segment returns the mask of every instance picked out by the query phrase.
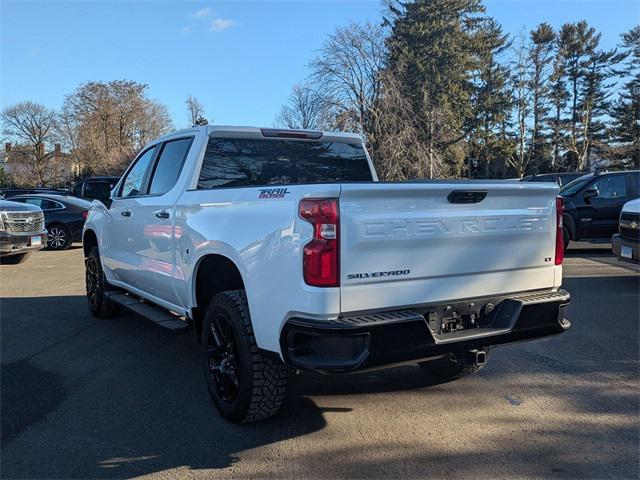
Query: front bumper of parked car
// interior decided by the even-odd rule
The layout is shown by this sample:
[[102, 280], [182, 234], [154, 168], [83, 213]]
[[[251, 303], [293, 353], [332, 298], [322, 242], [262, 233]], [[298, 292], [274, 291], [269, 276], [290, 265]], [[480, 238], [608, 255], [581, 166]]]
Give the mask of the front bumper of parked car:
[[[331, 321], [321, 321], [302, 318], [292, 318], [285, 324], [280, 337], [281, 350], [285, 361], [296, 368], [313, 370], [325, 373], [345, 373], [373, 369], [405, 363], [415, 363], [432, 358], [452, 354], [457, 356], [479, 351], [493, 346], [536, 339], [565, 332], [572, 325], [563, 316], [563, 308], [570, 303], [570, 294], [564, 290], [554, 291], [536, 291], [520, 293], [516, 295], [458, 301], [449, 304], [427, 305], [409, 309], [379, 312], [370, 312], [342, 317]], [[453, 318], [454, 330], [443, 333], [441, 329], [451, 324]], [[456, 320], [467, 326], [455, 330]]]
[[[640, 263], [640, 241], [635, 239], [624, 237], [619, 234], [615, 234], [612, 238], [612, 251], [617, 256], [618, 260], [636, 263]], [[624, 255], [622, 254], [624, 249]], [[628, 257], [630, 253], [631, 257]]]
[[[0, 256], [5, 257], [5, 256], [16, 255], [38, 250], [46, 246], [47, 239], [47, 235], [46, 231], [30, 234], [15, 234], [4, 231], [0, 231]], [[35, 240], [39, 238], [39, 243]]]

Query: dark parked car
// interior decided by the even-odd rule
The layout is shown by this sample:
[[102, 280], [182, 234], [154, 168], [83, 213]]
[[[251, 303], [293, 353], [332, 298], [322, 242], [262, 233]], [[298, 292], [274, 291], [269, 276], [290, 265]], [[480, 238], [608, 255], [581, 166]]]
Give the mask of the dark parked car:
[[552, 173], [532, 175], [527, 176], [521, 179], [521, 181], [536, 182], [552, 182], [557, 184], [561, 187], [584, 175], [589, 172], [558, 172], [556, 173]]
[[592, 173], [581, 177], [568, 184], [560, 190], [560, 194], [565, 200], [563, 222], [565, 245], [571, 240], [598, 239], [610, 239], [613, 234], [617, 233], [619, 219], [623, 205], [630, 200], [640, 197], [640, 171], [623, 171], [618, 172]]
[[90, 177], [77, 182], [72, 188], [72, 194], [78, 197], [92, 200], [95, 199], [102, 199], [108, 196], [109, 192], [114, 188], [120, 177], [112, 176], [103, 176], [99, 177]]
[[91, 203], [82, 199], [70, 196], [42, 194], [35, 195], [29, 194], [10, 198], [11, 201], [34, 205], [40, 207], [44, 213], [47, 232], [47, 248], [55, 250], [61, 250], [69, 248], [73, 241], [82, 241], [82, 231]]

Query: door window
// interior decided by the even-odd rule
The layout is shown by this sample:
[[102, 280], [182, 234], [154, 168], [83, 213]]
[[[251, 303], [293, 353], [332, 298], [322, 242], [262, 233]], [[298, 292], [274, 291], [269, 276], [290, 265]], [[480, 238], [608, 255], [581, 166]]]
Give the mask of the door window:
[[612, 199], [624, 197], [627, 195], [626, 186], [626, 180], [624, 175], [608, 175], [597, 180], [594, 185], [598, 190], [598, 198], [608, 199]]
[[45, 210], [63, 209], [64, 207], [63, 205], [55, 201], [44, 199], [41, 200], [41, 206], [40, 204], [41, 209], [47, 211]]
[[165, 193], [171, 189], [177, 181], [183, 164], [189, 150], [193, 138], [185, 138], [166, 142], [164, 145], [156, 165], [150, 186], [149, 193], [153, 195], [160, 195]]
[[132, 168], [129, 171], [123, 181], [119, 196], [124, 197], [137, 196], [142, 194], [143, 184], [146, 172], [155, 151], [155, 147], [152, 147], [139, 156]]
[[23, 203], [24, 203], [36, 206], [42, 208], [42, 200], [39, 198], [25, 198], [27, 199], [23, 199]]
[[43, 211], [57, 209], [61, 209], [65, 207], [61, 204], [51, 200], [35, 197], [28, 198], [12, 199], [12, 201], [17, 201], [21, 203], [24, 203], [40, 207]]

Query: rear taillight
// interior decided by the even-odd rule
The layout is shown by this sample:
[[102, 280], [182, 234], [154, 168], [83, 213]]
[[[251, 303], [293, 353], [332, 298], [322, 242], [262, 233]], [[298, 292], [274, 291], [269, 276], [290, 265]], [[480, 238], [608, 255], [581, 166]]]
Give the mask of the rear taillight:
[[334, 287], [339, 286], [339, 214], [337, 198], [328, 198], [326, 199], [303, 199], [299, 205], [299, 213], [300, 217], [312, 224], [314, 229], [314, 235], [312, 240], [303, 247], [303, 272], [305, 283], [312, 286], [323, 287]]
[[89, 211], [88, 213], [88, 211], [84, 211], [83, 210], [82, 215], [85, 221], [87, 219]]
[[561, 265], [563, 261], [564, 257], [564, 244], [563, 221], [564, 205], [564, 201], [562, 197], [558, 196], [556, 199], [556, 238], [555, 261], [555, 265]]

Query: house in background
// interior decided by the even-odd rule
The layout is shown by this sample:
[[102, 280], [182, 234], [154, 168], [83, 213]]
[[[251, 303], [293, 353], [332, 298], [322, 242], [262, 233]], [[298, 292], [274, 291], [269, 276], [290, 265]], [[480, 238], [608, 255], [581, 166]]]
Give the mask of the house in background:
[[26, 145], [14, 145], [7, 142], [0, 157], [0, 168], [4, 169], [5, 175], [9, 176], [16, 185], [36, 187], [41, 186], [51, 187], [60, 186], [66, 186], [80, 174], [80, 168], [78, 164], [69, 154], [62, 152], [60, 144], [54, 144], [54, 150], [46, 153], [42, 145], [39, 157], [45, 159], [38, 165], [37, 163], [34, 148]]

